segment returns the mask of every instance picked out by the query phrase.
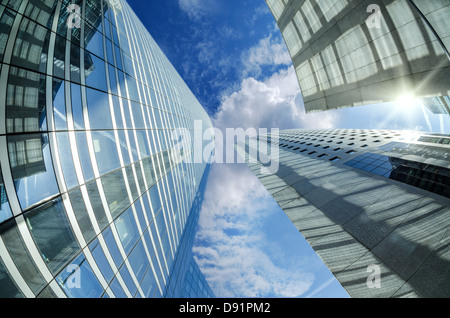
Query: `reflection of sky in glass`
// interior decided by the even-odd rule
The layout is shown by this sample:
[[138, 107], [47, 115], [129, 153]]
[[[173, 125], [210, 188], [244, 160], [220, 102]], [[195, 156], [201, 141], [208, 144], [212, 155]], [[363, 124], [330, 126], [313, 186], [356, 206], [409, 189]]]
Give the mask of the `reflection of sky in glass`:
[[102, 288], [83, 254], [81, 254], [73, 261], [62, 272], [56, 279], [69, 297], [76, 298], [99, 298], [103, 292], [103, 288]]
[[0, 175], [0, 222], [2, 222], [7, 219], [11, 217], [12, 217], [11, 209], [7, 200], [6, 192]]

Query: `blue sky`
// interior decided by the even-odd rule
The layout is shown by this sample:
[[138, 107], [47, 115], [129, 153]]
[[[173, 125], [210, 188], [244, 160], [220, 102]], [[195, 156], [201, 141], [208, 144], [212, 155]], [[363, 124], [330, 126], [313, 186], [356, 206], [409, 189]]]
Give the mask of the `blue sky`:
[[[159, 1], [127, 0], [161, 48], [212, 118], [215, 126], [220, 129], [231, 128], [343, 128], [408, 129], [450, 132], [450, 119], [432, 114], [418, 106], [404, 109], [394, 104], [372, 105], [305, 115], [298, 83], [284, 42], [272, 16], [263, 0], [171, 0]], [[347, 297], [346, 293], [261, 184], [245, 165], [215, 164], [212, 168], [209, 178], [194, 251], [199, 264], [214, 292], [220, 297]]]

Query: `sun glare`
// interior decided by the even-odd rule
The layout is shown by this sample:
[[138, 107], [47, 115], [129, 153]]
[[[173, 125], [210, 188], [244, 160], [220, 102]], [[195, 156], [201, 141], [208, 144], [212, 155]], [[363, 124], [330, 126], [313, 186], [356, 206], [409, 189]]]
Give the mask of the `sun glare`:
[[403, 110], [411, 109], [420, 105], [420, 100], [416, 98], [415, 97], [415, 96], [411, 94], [407, 94], [402, 96], [394, 103], [398, 106], [397, 107]]

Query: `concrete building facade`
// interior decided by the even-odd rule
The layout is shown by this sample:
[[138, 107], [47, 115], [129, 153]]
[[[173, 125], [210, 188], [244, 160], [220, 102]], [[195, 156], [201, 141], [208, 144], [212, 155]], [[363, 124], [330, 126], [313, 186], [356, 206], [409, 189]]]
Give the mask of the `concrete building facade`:
[[415, 132], [370, 130], [291, 130], [259, 137], [260, 148], [265, 149], [261, 142], [279, 146], [279, 170], [272, 174], [262, 169], [263, 164], [251, 156], [250, 145], [238, 147], [240, 154], [245, 157], [249, 166], [293, 223], [346, 290], [351, 297], [450, 297], [450, 136]]

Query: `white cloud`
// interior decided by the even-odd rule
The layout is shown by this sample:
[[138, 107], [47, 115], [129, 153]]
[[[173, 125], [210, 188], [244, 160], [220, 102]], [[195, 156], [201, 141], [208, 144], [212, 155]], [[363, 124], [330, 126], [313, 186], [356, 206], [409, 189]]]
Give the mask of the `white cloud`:
[[182, 10], [187, 13], [190, 19], [197, 21], [206, 15], [211, 13], [215, 11], [217, 0], [178, 0], [179, 5]]
[[241, 58], [243, 67], [242, 74], [243, 78], [251, 75], [256, 77], [262, 74], [262, 66], [277, 66], [279, 65], [288, 66], [292, 64], [291, 59], [284, 42], [280, 36], [275, 36], [271, 33], [270, 35], [260, 40], [256, 46], [252, 47], [244, 53], [243, 53]]
[[227, 128], [235, 128], [240, 127], [245, 129], [250, 128], [277, 128], [281, 129], [302, 128], [334, 128], [339, 120], [339, 115], [336, 113], [319, 113], [305, 114], [304, 107], [298, 82], [293, 67], [288, 68], [281, 70], [270, 77], [262, 81], [256, 80], [253, 76], [243, 80], [239, 90], [223, 97], [221, 105], [213, 119], [214, 125], [223, 131]]
[[277, 264], [277, 258], [266, 249], [272, 242], [268, 242], [261, 226], [265, 219], [273, 208], [274, 201], [256, 177], [244, 165], [214, 165], [212, 168], [199, 222], [199, 230], [196, 237], [197, 243], [194, 248], [197, 261], [212, 288], [218, 297], [296, 297], [305, 294], [312, 286], [315, 278], [312, 273], [302, 271], [300, 267], [290, 268]]

